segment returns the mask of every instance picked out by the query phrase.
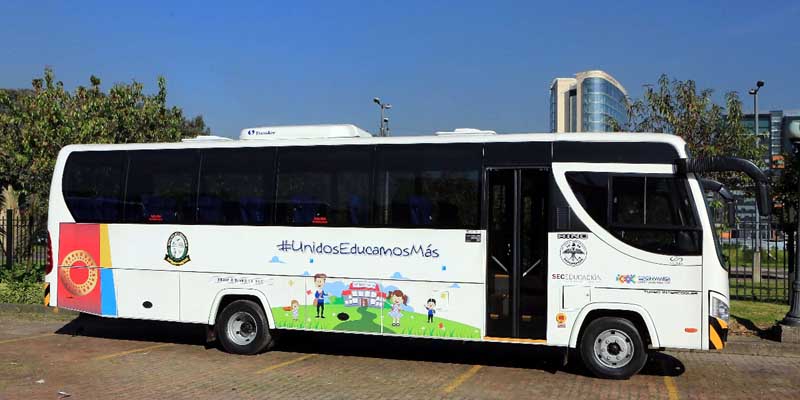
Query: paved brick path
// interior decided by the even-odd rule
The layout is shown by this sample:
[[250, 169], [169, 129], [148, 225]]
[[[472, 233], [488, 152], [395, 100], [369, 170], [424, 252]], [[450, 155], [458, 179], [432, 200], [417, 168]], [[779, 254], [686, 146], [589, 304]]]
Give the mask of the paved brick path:
[[800, 383], [800, 357], [745, 356], [720, 353], [667, 353], [656, 355], [641, 374], [627, 381], [605, 381], [592, 378], [576, 363], [559, 369], [558, 351], [517, 345], [483, 345], [421, 340], [389, 340], [385, 338], [337, 334], [318, 335], [295, 333], [284, 335], [274, 351], [253, 357], [230, 355], [204, 345], [204, 331], [196, 326], [136, 321], [118, 321], [82, 317], [73, 321], [69, 319], [0, 313], [0, 399], [57, 399], [59, 391], [70, 393], [72, 399], [112, 398], [225, 399], [271, 398], [364, 399], [411, 399], [452, 398], [501, 399], [513, 398], [604, 399], [683, 399], [698, 398], [764, 399], [793, 398], [792, 385]]

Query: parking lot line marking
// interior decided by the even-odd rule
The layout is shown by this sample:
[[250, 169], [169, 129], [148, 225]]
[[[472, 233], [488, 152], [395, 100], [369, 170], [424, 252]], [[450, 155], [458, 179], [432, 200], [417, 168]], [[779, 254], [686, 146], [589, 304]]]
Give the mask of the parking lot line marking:
[[0, 344], [3, 344], [16, 342], [25, 340], [41, 338], [46, 337], [53, 336], [56, 334], [54, 333], [47, 333], [49, 334], [45, 334], [30, 336], [11, 339], [0, 340]]
[[309, 354], [297, 358], [267, 367], [257, 371], [256, 374], [260, 374], [264, 373], [286, 366], [299, 362], [312, 357], [317, 356], [317, 354]]
[[150, 346], [119, 352], [96, 357], [93, 359], [96, 361], [104, 360], [129, 354], [142, 352], [155, 349], [174, 345], [171, 343], [163, 343], [156, 345]]
[[675, 383], [672, 377], [668, 376], [665, 376], [664, 379], [668, 394], [668, 398], [671, 400], [677, 400], [680, 398], [679, 397]]
[[481, 367], [481, 365], [474, 365], [468, 370], [457, 377], [449, 384], [443, 389], [443, 393], [451, 393], [467, 380], [471, 377], [476, 374]]

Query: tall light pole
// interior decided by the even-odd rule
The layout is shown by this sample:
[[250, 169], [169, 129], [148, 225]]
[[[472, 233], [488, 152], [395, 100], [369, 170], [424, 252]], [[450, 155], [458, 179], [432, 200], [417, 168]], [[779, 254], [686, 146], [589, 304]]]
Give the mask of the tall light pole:
[[[756, 88], [749, 90], [749, 94], [753, 96], [754, 102], [754, 132], [760, 145], [759, 127], [758, 100], [758, 93], [760, 88], [764, 86], [764, 82], [759, 79], [756, 83]], [[760, 267], [760, 259], [762, 247], [761, 240], [761, 217], [756, 207], [756, 246], [757, 252], [754, 252], [754, 256], [757, 257], [754, 261]], [[760, 268], [758, 270], [760, 274]]]
[[[794, 277], [792, 287], [792, 291], [790, 295], [790, 309], [787, 313], [781, 324], [788, 326], [796, 327], [800, 326], [800, 233], [800, 203], [798, 203], [795, 214], [797, 229], [795, 233], [795, 256]], [[789, 139], [793, 144], [795, 163], [800, 163], [800, 127], [793, 129], [789, 128]], [[798, 189], [795, 198], [800, 197], [800, 179], [798, 179]], [[797, 170], [796, 164], [794, 169]]]
[[380, 98], [376, 97], [372, 101], [377, 104], [380, 108], [380, 131], [379, 136], [383, 137], [388, 136], [388, 124], [389, 120], [387, 116], [386, 118], [384, 115], [385, 110], [391, 109], [391, 104], [382, 103]]

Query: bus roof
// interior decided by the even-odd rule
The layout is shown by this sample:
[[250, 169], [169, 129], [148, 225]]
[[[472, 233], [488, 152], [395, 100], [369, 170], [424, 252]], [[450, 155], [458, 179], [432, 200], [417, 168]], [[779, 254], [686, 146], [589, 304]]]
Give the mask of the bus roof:
[[467, 143], [537, 142], [629, 142], [670, 143], [683, 154], [685, 143], [679, 136], [660, 133], [639, 133], [622, 132], [618, 133], [523, 133], [481, 134], [469, 133], [459, 134], [376, 137], [372, 136], [338, 137], [291, 138], [267, 140], [196, 140], [179, 142], [159, 143], [99, 144], [78, 144], [66, 146], [63, 150], [70, 151], [92, 150], [96, 151], [109, 150], [144, 150], [167, 149], [202, 148], [272, 147], [297, 146], [400, 144]]

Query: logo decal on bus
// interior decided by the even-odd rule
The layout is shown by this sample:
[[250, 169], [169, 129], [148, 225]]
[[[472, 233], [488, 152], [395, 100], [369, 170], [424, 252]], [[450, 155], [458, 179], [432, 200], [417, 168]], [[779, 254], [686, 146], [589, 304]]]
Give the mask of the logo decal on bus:
[[671, 284], [671, 277], [669, 276], [641, 275], [631, 274], [617, 274], [616, 281], [621, 284]]
[[636, 275], [634, 274], [620, 274], [616, 276], [616, 280], [620, 283], [625, 284], [632, 284], [636, 283]]
[[587, 256], [586, 246], [579, 240], [568, 240], [561, 245], [560, 252], [562, 261], [567, 265], [575, 267], [583, 263]]
[[558, 239], [581, 239], [583, 240], [588, 239], [588, 234], [584, 233], [559, 233], [557, 236]]
[[[66, 290], [74, 296], [85, 296], [94, 290], [98, 282], [98, 272], [97, 265], [90, 253], [84, 250], [76, 250], [69, 253], [61, 262], [62, 266], [59, 270], [59, 277]], [[79, 284], [74, 281], [71, 275], [70, 267], [79, 266], [75, 269], [81, 269], [85, 270], [87, 275], [86, 280]]]
[[556, 314], [556, 320], [558, 329], [559, 328], [565, 328], [566, 326], [567, 316], [564, 312], [560, 312]]
[[598, 282], [602, 280], [602, 277], [598, 274], [583, 274], [561, 273], [554, 273], [551, 275], [551, 279], [556, 280], [561, 280], [571, 282], [581, 282], [583, 283]]
[[167, 242], [165, 260], [166, 261], [173, 265], [178, 266], [182, 265], [190, 261], [188, 253], [189, 250], [188, 241], [185, 235], [180, 232], [175, 232], [170, 235]]

